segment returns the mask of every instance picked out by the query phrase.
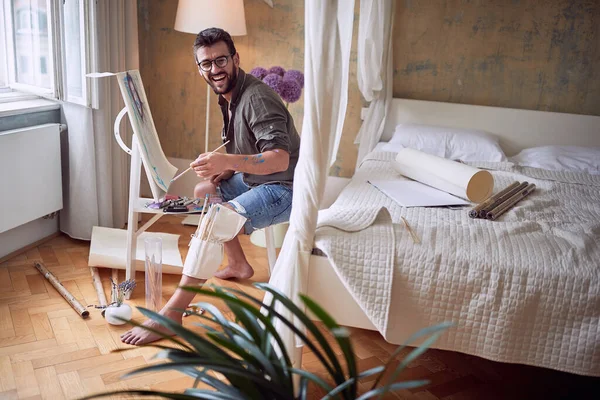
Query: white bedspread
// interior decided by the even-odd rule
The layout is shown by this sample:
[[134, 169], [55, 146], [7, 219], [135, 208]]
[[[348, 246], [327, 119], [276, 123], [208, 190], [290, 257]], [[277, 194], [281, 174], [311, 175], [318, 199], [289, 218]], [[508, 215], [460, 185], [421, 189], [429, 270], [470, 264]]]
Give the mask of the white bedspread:
[[[515, 167], [509, 163], [477, 164], [493, 171], [497, 191], [516, 180], [536, 183], [537, 190], [496, 221], [469, 219], [466, 208], [455, 210], [444, 208], [402, 208], [365, 181], [370, 178], [399, 177], [389, 164], [395, 154], [378, 152], [368, 157], [331, 208], [321, 211], [315, 244], [327, 255], [345, 284], [371, 320], [388, 341], [399, 344], [420, 328], [451, 320], [457, 325], [445, 333], [434, 347], [472, 354], [494, 360], [534, 365], [581, 374], [600, 376], [600, 176]], [[401, 221], [401, 215], [406, 218], [421, 239], [422, 244], [415, 244]]]

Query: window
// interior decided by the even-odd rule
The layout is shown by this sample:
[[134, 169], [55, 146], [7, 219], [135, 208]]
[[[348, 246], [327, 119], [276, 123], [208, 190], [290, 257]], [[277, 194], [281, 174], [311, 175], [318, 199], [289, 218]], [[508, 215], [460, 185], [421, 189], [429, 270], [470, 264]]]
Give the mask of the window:
[[42, 75], [47, 74], [47, 58], [45, 57], [41, 57], [40, 60], [40, 70]]
[[92, 104], [90, 89], [85, 74], [95, 69], [91, 64], [91, 45], [94, 39], [93, 19], [95, 2], [84, 0], [2, 0], [0, 11], [0, 88], [5, 87], [15, 90], [32, 93], [46, 97], [72, 102], [88, 106]]

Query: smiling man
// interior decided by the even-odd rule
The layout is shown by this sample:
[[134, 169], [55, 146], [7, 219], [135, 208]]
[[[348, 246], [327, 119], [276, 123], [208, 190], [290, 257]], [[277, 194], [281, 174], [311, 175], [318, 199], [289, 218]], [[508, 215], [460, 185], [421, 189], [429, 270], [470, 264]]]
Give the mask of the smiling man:
[[[191, 165], [198, 176], [204, 179], [195, 186], [195, 196], [202, 199], [207, 193], [216, 194], [217, 185], [226, 206], [248, 219], [240, 234], [251, 234], [254, 230], [288, 221], [291, 212], [294, 171], [298, 160], [300, 139], [291, 116], [278, 94], [260, 80], [244, 72], [240, 67], [240, 57], [229, 34], [222, 29], [211, 28], [198, 33], [193, 47], [195, 60], [202, 76], [218, 96], [223, 118], [222, 141], [231, 141], [226, 145], [227, 153], [203, 153]], [[229, 265], [214, 275], [222, 279], [249, 279], [254, 273], [236, 237], [224, 245]], [[175, 309], [185, 309], [194, 298], [194, 294], [178, 289], [159, 313], [181, 324], [183, 314]], [[120, 336], [124, 343], [139, 345], [157, 340], [160, 336], [141, 328], [135, 328]], [[200, 285], [205, 280], [183, 275], [179, 286]], [[165, 328], [153, 321], [148, 320], [143, 325], [169, 333]]]

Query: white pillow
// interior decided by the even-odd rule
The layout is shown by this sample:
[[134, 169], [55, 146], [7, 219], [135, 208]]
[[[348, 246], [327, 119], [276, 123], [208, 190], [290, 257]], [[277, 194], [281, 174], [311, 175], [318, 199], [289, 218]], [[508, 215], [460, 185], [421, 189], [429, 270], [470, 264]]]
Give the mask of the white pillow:
[[497, 139], [485, 132], [481, 131], [415, 124], [401, 124], [396, 126], [395, 132], [389, 144], [396, 146], [400, 145], [449, 159], [465, 161], [481, 161], [498, 162], [505, 161], [506, 157], [499, 145]]
[[520, 165], [557, 171], [564, 170], [575, 172], [586, 172], [592, 174], [600, 174], [600, 147], [559, 146], [543, 146], [523, 150], [510, 160]]
[[397, 153], [402, 149], [406, 147], [400, 144], [394, 143], [387, 142], [389, 143], [382, 143], [381, 146], [376, 146], [375, 150], [382, 151]]

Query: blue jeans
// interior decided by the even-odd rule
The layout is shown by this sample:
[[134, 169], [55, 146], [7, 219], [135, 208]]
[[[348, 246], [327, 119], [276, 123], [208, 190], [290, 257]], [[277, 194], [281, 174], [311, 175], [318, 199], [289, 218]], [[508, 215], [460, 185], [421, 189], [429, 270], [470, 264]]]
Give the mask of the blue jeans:
[[264, 184], [254, 187], [250, 187], [244, 182], [242, 173], [236, 173], [230, 179], [219, 182], [222, 200], [232, 205], [235, 211], [248, 219], [244, 226], [245, 234], [251, 234], [254, 230], [263, 228], [288, 221], [291, 213], [292, 199], [292, 189], [279, 183], [269, 184]]

